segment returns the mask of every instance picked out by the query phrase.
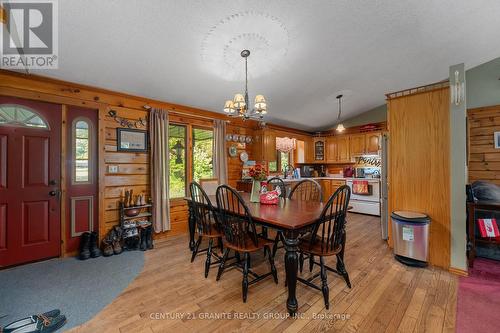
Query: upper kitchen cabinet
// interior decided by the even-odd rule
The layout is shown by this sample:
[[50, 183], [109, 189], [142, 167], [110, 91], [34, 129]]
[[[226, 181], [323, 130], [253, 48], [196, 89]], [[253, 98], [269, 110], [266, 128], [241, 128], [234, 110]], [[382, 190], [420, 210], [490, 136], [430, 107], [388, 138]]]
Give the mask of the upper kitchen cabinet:
[[350, 151], [351, 156], [361, 155], [365, 153], [366, 151], [366, 138], [365, 134], [353, 134], [355, 135], [350, 135], [350, 141], [349, 145]]
[[304, 149], [305, 163], [310, 163], [314, 162], [314, 144], [312, 138], [308, 138], [304, 140]]
[[324, 137], [315, 137], [314, 139], [313, 137], [314, 153], [314, 162], [322, 162], [326, 161], [326, 141]]
[[366, 139], [365, 141], [365, 145], [366, 149], [365, 150], [367, 154], [377, 154], [381, 148], [380, 147], [381, 139], [381, 135], [378, 131], [373, 133], [369, 133], [365, 134]]
[[334, 163], [338, 161], [338, 149], [337, 138], [335, 137], [328, 137], [326, 140], [326, 162], [329, 163]]
[[346, 136], [338, 136], [336, 140], [337, 140], [337, 162], [342, 163], [350, 163], [351, 161], [350, 144], [349, 136], [345, 135]]
[[255, 132], [255, 140], [254, 149], [255, 157], [257, 161], [261, 161], [272, 162], [277, 161], [276, 139], [276, 135], [275, 131], [268, 129], [260, 130]]

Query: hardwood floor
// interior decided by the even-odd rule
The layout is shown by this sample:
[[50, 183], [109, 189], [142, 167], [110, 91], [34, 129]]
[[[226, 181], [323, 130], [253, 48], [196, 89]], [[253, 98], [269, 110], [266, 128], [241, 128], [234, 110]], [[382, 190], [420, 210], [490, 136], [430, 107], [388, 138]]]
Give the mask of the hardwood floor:
[[[350, 213], [347, 227], [346, 266], [350, 276], [353, 288], [349, 290], [341, 278], [330, 272], [328, 276], [330, 292], [330, 310], [326, 312], [321, 292], [298, 283], [299, 318], [287, 318], [286, 306], [287, 290], [284, 285], [283, 248], [276, 255], [279, 283], [275, 285], [271, 277], [249, 287], [247, 303], [243, 303], [241, 297], [241, 273], [235, 269], [225, 272], [220, 281], [215, 283], [217, 267], [213, 266], [206, 280], [203, 276], [205, 255], [200, 255], [191, 264], [187, 236], [176, 236], [156, 244], [155, 250], [146, 252], [146, 262], [142, 272], [123, 293], [94, 318], [72, 331], [79, 332], [206, 332], [214, 331], [301, 332], [335, 331], [348, 332], [455, 332], [457, 277], [445, 271], [433, 268], [421, 269], [405, 267], [394, 260], [390, 250], [381, 238], [378, 218]], [[268, 271], [268, 265], [260, 252], [252, 256], [252, 266], [258, 272]], [[239, 316], [239, 319], [212, 318], [225, 315]], [[306, 261], [303, 276], [309, 276]], [[334, 267], [334, 257], [326, 260]]]

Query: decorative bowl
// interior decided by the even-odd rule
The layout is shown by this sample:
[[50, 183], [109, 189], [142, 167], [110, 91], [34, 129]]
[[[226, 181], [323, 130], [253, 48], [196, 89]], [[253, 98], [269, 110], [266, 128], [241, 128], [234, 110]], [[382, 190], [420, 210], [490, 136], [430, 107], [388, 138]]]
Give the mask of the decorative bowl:
[[133, 217], [138, 215], [140, 211], [140, 209], [136, 209], [137, 208], [133, 209], [129, 209], [124, 211], [124, 214], [129, 217]]

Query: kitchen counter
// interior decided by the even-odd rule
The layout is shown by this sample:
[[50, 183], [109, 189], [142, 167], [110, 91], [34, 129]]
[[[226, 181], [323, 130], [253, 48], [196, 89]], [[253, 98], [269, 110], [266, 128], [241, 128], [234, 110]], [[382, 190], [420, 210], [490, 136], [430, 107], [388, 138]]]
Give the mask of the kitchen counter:
[[297, 182], [305, 179], [324, 180], [345, 180], [343, 181], [350, 180], [365, 180], [369, 182], [380, 182], [380, 178], [364, 178], [344, 177], [333, 177], [329, 176], [331, 177], [303, 177], [299, 179], [282, 179], [285, 183], [290, 182]]

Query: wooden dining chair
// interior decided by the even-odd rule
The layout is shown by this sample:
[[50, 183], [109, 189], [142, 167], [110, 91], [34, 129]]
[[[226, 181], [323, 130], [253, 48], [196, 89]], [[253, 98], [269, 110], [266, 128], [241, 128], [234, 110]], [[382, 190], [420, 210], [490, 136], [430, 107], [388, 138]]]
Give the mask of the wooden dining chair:
[[[280, 193], [279, 197], [282, 198], [286, 198], [286, 186], [284, 182], [281, 178], [277, 177], [272, 177], [274, 178], [270, 178], [267, 182], [267, 191], [271, 191], [275, 190], [279, 188]], [[261, 233], [262, 237], [267, 238], [268, 236], [268, 231], [267, 227], [263, 226], [262, 225]], [[266, 250], [264, 250], [264, 255], [266, 254]]]
[[219, 186], [219, 180], [216, 178], [211, 178], [207, 179], [200, 179], [199, 182], [200, 185], [203, 189], [207, 195], [211, 196], [216, 194], [217, 187]]
[[[290, 199], [306, 201], [322, 202], [323, 195], [322, 190], [320, 184], [316, 181], [312, 179], [305, 179], [298, 182], [292, 189], [289, 195]], [[275, 254], [278, 249], [283, 247], [283, 245], [279, 245], [279, 241], [284, 244], [283, 236], [281, 232], [278, 232], [275, 239], [273, 247], [273, 253]]]
[[286, 198], [286, 186], [284, 182], [281, 178], [277, 177], [272, 177], [274, 178], [270, 178], [267, 182], [268, 186], [268, 191], [274, 190], [278, 188], [280, 189], [280, 198]]
[[[271, 275], [273, 276], [275, 283], [278, 283], [277, 273], [274, 262], [274, 258], [269, 247], [274, 243], [257, 235], [255, 224], [248, 208], [239, 193], [234, 189], [226, 185], [222, 185], [217, 188], [216, 197], [223, 236], [223, 241], [225, 249], [219, 268], [217, 276], [217, 281], [220, 279], [225, 269], [231, 266], [235, 266], [241, 269], [243, 273], [242, 288], [243, 302], [246, 302], [248, 289], [249, 286]], [[270, 272], [260, 275], [250, 270], [250, 253], [258, 251], [266, 247], [267, 250], [270, 268]], [[226, 267], [226, 263], [230, 250], [243, 254], [243, 258], [242, 263], [238, 261]], [[249, 274], [255, 277], [252, 281], [248, 281]]]
[[[213, 252], [214, 243], [214, 239], [217, 239], [221, 252], [223, 251], [222, 234], [216, 211], [211, 202], [207, 194], [199, 184], [193, 181], [190, 185], [190, 191], [192, 202], [192, 208], [195, 219], [195, 229], [198, 234], [198, 239], [195, 245], [192, 254], [191, 261], [192, 263], [198, 253], [207, 252], [205, 264], [205, 278], [207, 278], [209, 271], [211, 265], [219, 264], [221, 257]], [[203, 238], [208, 238], [209, 241], [207, 249], [199, 250], [199, 248]], [[218, 259], [212, 263], [212, 256]]]
[[[351, 288], [351, 284], [342, 258], [338, 255], [342, 249], [345, 230], [346, 216], [351, 193], [350, 189], [346, 184], [337, 189], [327, 202], [319, 218], [310, 232], [300, 239], [299, 248], [300, 252], [299, 263], [301, 273], [305, 254], [309, 257], [310, 265], [310, 272], [315, 264], [320, 266], [320, 272], [307, 279], [298, 277], [297, 280], [315, 289], [322, 291], [326, 308], [329, 309], [329, 290], [327, 280], [327, 270], [337, 273], [343, 277], [348, 287]], [[331, 268], [325, 265], [324, 257], [333, 256], [334, 254], [337, 258], [337, 269]], [[321, 287], [320, 287], [311, 282], [319, 276], [321, 277]], [[314, 260], [315, 256], [319, 257], [319, 262]]]
[[320, 184], [316, 180], [310, 179], [304, 179], [296, 184], [292, 189], [289, 195], [289, 199], [294, 199], [308, 201], [312, 201], [321, 202], [323, 199], [323, 195], [322, 190]]

